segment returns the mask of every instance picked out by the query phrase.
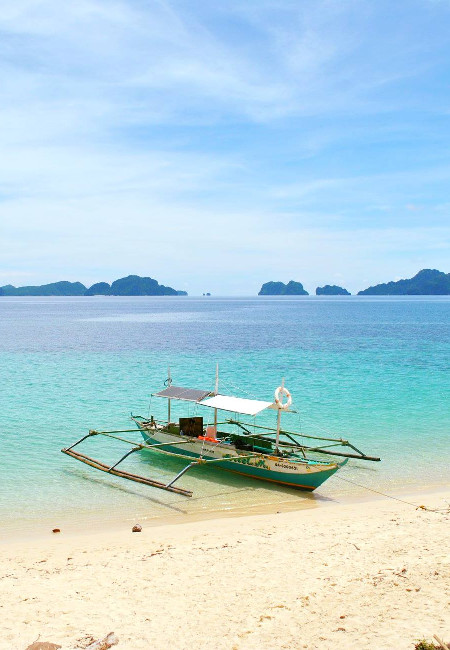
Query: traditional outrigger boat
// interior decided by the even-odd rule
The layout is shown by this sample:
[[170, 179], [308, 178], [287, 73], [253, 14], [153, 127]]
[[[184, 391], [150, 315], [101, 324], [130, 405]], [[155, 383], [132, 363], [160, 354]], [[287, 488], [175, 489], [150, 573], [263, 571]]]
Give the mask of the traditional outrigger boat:
[[[169, 376], [165, 383], [165, 388], [153, 395], [159, 398], [167, 399], [168, 409], [167, 421], [158, 420], [153, 417], [131, 416], [145, 443], [137, 443], [117, 435], [137, 430], [92, 431], [62, 452], [94, 468], [123, 478], [187, 496], [192, 496], [192, 491], [174, 485], [185, 473], [198, 466], [210, 466], [266, 481], [311, 491], [317, 488], [351, 459], [380, 462], [380, 458], [366, 455], [346, 440], [301, 434], [281, 429], [281, 413], [290, 411], [292, 399], [283, 382], [275, 391], [274, 401], [264, 401], [218, 394], [218, 370], [214, 391], [173, 386], [169, 371]], [[149, 450], [190, 461], [176, 476], [166, 483], [117, 469], [118, 465], [133, 453], [141, 450]], [[132, 449], [114, 464], [110, 466], [73, 449], [87, 438], [99, 435], [105, 436], [132, 445]], [[191, 403], [215, 411], [211, 424], [205, 424], [202, 416], [179, 417], [178, 422], [172, 422], [171, 411], [172, 400]], [[237, 417], [218, 422], [218, 411], [246, 416], [255, 416], [267, 409], [277, 410], [277, 423], [275, 428], [240, 421]]]

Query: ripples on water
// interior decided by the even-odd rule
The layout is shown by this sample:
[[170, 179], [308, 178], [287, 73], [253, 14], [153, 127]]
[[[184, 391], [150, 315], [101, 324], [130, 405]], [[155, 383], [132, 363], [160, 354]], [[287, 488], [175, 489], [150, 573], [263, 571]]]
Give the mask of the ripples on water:
[[[450, 392], [450, 301], [448, 297], [380, 298], [254, 298], [246, 299], [192, 298], [1, 298], [0, 303], [0, 347], [2, 482], [0, 513], [5, 529], [18, 519], [32, 527], [38, 519], [77, 521], [165, 517], [214, 511], [253, 511], [278, 505], [314, 507], [319, 502], [359, 493], [358, 488], [339, 480], [340, 476], [383, 490], [415, 489], [439, 485], [447, 480], [449, 456]], [[220, 363], [221, 389], [231, 394], [270, 399], [282, 376], [293, 393], [297, 415], [286, 416], [285, 425], [305, 432], [347, 437], [366, 452], [383, 457], [382, 464], [351, 463], [311, 496], [210, 469], [196, 469], [181, 481], [196, 493], [191, 500], [100, 474], [63, 456], [59, 450], [91, 429], [130, 428], [129, 412], [148, 414], [151, 391], [161, 388], [169, 364], [176, 384], [213, 388], [216, 361]], [[183, 460], [154, 460], [149, 469], [149, 455], [144, 452], [127, 460], [127, 469], [166, 478], [183, 467]], [[119, 458], [124, 446], [95, 438], [79, 449], [107, 461]], [[152, 400], [152, 412], [161, 418], [165, 412], [164, 400]], [[270, 415], [264, 414], [257, 422], [270, 422]]]

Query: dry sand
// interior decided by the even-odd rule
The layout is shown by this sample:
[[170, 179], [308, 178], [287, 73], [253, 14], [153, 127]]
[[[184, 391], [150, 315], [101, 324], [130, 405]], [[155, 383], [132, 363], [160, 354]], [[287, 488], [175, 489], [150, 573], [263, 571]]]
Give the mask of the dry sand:
[[[128, 530], [81, 536], [49, 535], [48, 539], [0, 546], [0, 650], [23, 650], [36, 639], [62, 644], [64, 649], [86, 647], [89, 637], [100, 638], [113, 630], [119, 638], [118, 650], [249, 649], [307, 648], [336, 649], [413, 649], [415, 640], [436, 634], [450, 641], [449, 593], [450, 589], [448, 534], [450, 514], [423, 511], [395, 501], [381, 500], [372, 502], [329, 506], [311, 510], [145, 528], [140, 534]], [[441, 509], [448, 505], [450, 494], [416, 495], [414, 502]]]

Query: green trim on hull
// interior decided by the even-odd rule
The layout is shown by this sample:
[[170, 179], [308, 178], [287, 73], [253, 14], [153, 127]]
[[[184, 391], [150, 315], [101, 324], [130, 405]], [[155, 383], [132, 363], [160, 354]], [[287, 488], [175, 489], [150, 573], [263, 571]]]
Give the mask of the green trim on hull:
[[[329, 478], [340, 468], [339, 464], [328, 470], [323, 470], [319, 472], [303, 473], [297, 475], [284, 472], [279, 472], [249, 465], [243, 460], [243, 462], [222, 460], [214, 463], [215, 467], [245, 476], [280, 484], [299, 489], [304, 489], [313, 491]], [[142, 435], [148, 445], [157, 444], [143, 429], [139, 428]], [[175, 454], [181, 453], [179, 447], [168, 445], [161, 452], [166, 451]], [[183, 448], [183, 455], [195, 458], [199, 458], [199, 454], [191, 451], [187, 448]], [[206, 460], [214, 459], [214, 457], [206, 455], [202, 457]]]

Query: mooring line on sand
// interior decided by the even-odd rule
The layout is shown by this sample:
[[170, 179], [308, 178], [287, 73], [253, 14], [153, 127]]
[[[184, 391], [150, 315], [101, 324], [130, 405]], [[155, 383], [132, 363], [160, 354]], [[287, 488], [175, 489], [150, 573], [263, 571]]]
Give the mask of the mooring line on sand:
[[370, 487], [361, 484], [346, 478], [339, 476], [333, 477], [342, 480], [362, 488], [369, 491], [373, 492], [390, 499], [395, 500], [414, 507], [417, 510], [424, 510], [430, 512], [434, 512], [442, 514], [450, 514], [450, 503], [447, 507], [438, 509], [434, 508], [430, 508], [424, 505], [418, 505], [400, 498], [385, 493]]

